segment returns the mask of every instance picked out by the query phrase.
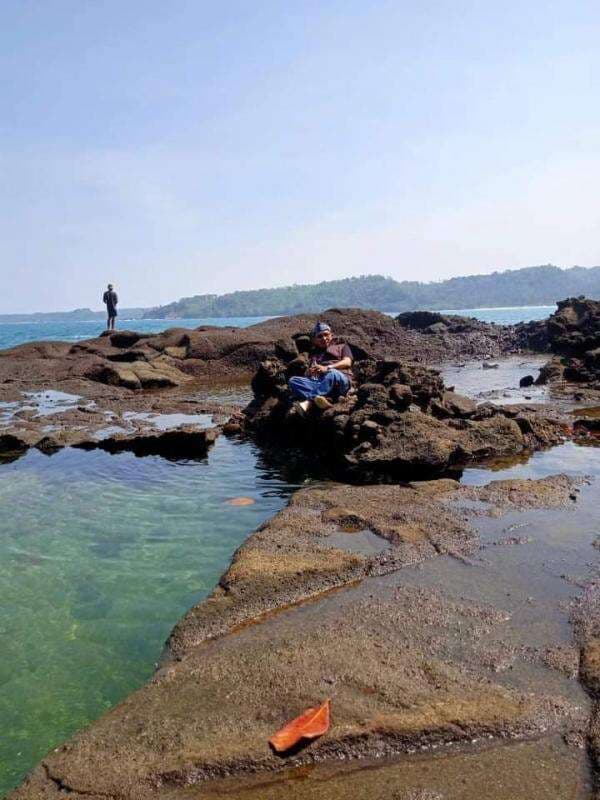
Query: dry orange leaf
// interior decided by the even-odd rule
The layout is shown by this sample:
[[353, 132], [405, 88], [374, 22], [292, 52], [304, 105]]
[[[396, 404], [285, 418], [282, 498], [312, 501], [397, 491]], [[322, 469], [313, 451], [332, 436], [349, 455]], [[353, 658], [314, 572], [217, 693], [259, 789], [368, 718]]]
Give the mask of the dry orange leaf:
[[233, 506], [245, 506], [255, 504], [255, 500], [249, 497], [239, 497], [235, 498], [229, 499], [224, 502]]
[[326, 700], [321, 706], [307, 709], [299, 716], [289, 722], [269, 739], [269, 742], [277, 752], [287, 751], [302, 739], [311, 739], [316, 738], [326, 733], [330, 725], [330, 700]]

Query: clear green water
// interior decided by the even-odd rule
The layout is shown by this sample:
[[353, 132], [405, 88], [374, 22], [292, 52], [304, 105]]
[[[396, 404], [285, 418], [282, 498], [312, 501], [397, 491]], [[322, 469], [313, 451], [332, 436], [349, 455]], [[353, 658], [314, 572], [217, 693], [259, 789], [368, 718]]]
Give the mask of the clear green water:
[[[98, 451], [86, 453], [68, 448], [49, 458], [33, 450], [17, 462], [0, 464], [0, 774], [0, 797], [19, 780], [48, 750], [102, 713], [150, 677], [171, 628], [184, 611], [208, 593], [214, 586], [236, 548], [253, 528], [280, 509], [296, 485], [264, 466], [252, 445], [219, 439], [205, 463], [173, 463], [157, 458], [137, 458], [127, 453], [114, 456]], [[223, 502], [234, 496], [254, 497], [256, 504], [237, 508]]]

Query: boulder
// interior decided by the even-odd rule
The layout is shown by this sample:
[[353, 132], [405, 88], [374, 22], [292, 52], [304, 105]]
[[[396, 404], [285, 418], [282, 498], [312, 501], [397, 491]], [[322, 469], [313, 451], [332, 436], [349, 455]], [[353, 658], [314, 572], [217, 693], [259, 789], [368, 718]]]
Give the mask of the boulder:
[[574, 429], [576, 434], [592, 435], [596, 436], [600, 435], [600, 418], [587, 418], [585, 417], [576, 419], [574, 423]]
[[461, 395], [452, 391], [445, 391], [443, 394], [443, 405], [449, 411], [449, 416], [462, 417], [469, 417], [475, 412], [477, 405], [472, 399]]
[[410, 385], [399, 383], [395, 383], [390, 389], [389, 394], [391, 399], [399, 410], [405, 410], [412, 404], [414, 397]]
[[563, 380], [576, 383], [595, 384], [600, 388], [600, 301], [579, 297], [565, 300], [557, 303], [557, 311], [545, 322], [549, 349], [557, 355], [542, 370], [537, 382], [557, 382]]

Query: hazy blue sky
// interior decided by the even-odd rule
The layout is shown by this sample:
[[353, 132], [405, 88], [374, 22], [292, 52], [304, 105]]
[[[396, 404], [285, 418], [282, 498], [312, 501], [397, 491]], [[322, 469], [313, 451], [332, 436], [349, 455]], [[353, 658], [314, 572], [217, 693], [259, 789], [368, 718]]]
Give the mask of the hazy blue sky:
[[600, 6], [596, 0], [563, 2], [462, 0], [371, 2], [367, 0], [258, 0], [207, 2], [200, 0], [5, 0], [0, 7], [1, 112], [0, 117], [0, 264], [3, 275], [0, 312], [98, 307], [102, 287], [112, 279], [125, 305], [152, 305], [196, 293], [227, 291], [377, 272], [400, 278], [432, 279], [537, 263], [600, 264], [600, 83], [599, 76]]

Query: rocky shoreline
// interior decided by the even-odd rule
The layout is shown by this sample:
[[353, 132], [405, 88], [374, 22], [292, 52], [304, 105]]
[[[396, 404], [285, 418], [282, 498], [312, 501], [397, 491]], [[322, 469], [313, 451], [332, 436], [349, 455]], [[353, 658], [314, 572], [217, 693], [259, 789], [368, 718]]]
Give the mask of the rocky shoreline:
[[[531, 406], [519, 409], [475, 404], [447, 388], [431, 365], [452, 362], [457, 358], [490, 359], [518, 352], [539, 351], [555, 353], [541, 370], [536, 383], [550, 383], [552, 393], [595, 402], [600, 395], [600, 372], [596, 369], [600, 303], [575, 299], [561, 302], [555, 315], [544, 321], [504, 327], [430, 312], [409, 312], [395, 319], [374, 311], [332, 309], [318, 316], [328, 321], [354, 352], [358, 394], [301, 431], [301, 438], [324, 440], [328, 448], [342, 445], [347, 472], [364, 472], [361, 480], [376, 480], [387, 472], [395, 480], [408, 471], [427, 477], [456, 464], [554, 444], [565, 434], [564, 422], [553, 412]], [[175, 438], [153, 430], [144, 415], [213, 414], [221, 424], [240, 406], [210, 402], [211, 385], [252, 380], [253, 400], [242, 419], [233, 420], [230, 431], [242, 423], [256, 435], [284, 432], [291, 443], [297, 433], [286, 414], [289, 405], [284, 385], [290, 375], [303, 373], [309, 341], [307, 332], [318, 315], [301, 315], [275, 319], [242, 329], [203, 327], [196, 330], [172, 329], [156, 335], [119, 331], [80, 343], [38, 342], [0, 351], [0, 456], [17, 457], [32, 446], [49, 453], [66, 446], [103, 447], [113, 453], [126, 448], [143, 453], [176, 454]], [[178, 437], [183, 455], [197, 448], [201, 458], [221, 429], [218, 425], [210, 435], [196, 418]], [[66, 401], [44, 412], [49, 386]], [[417, 453], [413, 446], [417, 439], [431, 444]]]
[[[587, 699], [563, 673], [560, 660], [549, 682], [547, 647], [530, 648], [526, 654], [511, 646], [511, 615], [506, 609], [457, 597], [446, 587], [430, 590], [403, 582], [403, 570], [441, 558], [470, 559], [482, 546], [477, 531], [482, 518], [501, 521], [507, 514], [551, 508], [558, 514], [570, 515], [579, 488], [563, 475], [539, 481], [503, 481], [479, 489], [444, 480], [404, 486], [328, 486], [298, 491], [288, 507], [247, 539], [211, 597], [199, 604], [177, 625], [169, 643], [169, 655], [152, 682], [51, 754], [11, 798], [55, 797], [63, 793], [91, 797], [187, 797], [219, 792], [218, 782], [237, 780], [241, 797], [245, 780], [303, 766], [431, 753], [459, 746], [472, 752], [513, 741], [538, 742], [558, 736], [568, 743], [562, 759], [582, 758], [590, 710]], [[329, 733], [311, 745], [283, 758], [271, 752], [266, 740], [280, 722], [324, 696], [332, 698], [333, 723]], [[362, 552], [355, 539], [363, 529], [379, 540], [379, 552]], [[588, 656], [587, 686], [597, 680], [596, 663]], [[577, 650], [566, 661], [577, 671]], [[383, 790], [378, 797], [405, 796]], [[529, 677], [527, 691], [523, 686], [523, 669]], [[542, 779], [539, 796], [550, 787]]]
[[[528, 561], [544, 575], [545, 551], [534, 544], [551, 526], [584, 532], [592, 547], [600, 521], [593, 482], [556, 475], [536, 480], [496, 480], [482, 487], [461, 485], [449, 476], [471, 463], [530, 452], [577, 436], [594, 439], [594, 424], [582, 428], [552, 404], [479, 405], [449, 389], [431, 365], [460, 358], [492, 359], [530, 347], [560, 358], [563, 372], [542, 371], [542, 380], [559, 380], [558, 393], [596, 392], [597, 375], [589, 372], [598, 320], [592, 301], [564, 301], [553, 321], [509, 328], [417, 312], [393, 320], [375, 312], [332, 310], [322, 315], [354, 349], [358, 392], [329, 411], [298, 420], [290, 409], [284, 379], [302, 370], [308, 330], [315, 316], [283, 318], [242, 330], [168, 331], [155, 337], [123, 332], [75, 345], [60, 343], [28, 345], [0, 353], [0, 397], [7, 415], [0, 439], [4, 456], [18, 457], [31, 445], [49, 453], [63, 445], [202, 459], [218, 434], [246, 435], [271, 448], [316, 451], [340, 483], [325, 483], [295, 492], [288, 506], [247, 538], [211, 596], [194, 607], [173, 628], [162, 663], [152, 681], [48, 756], [9, 797], [18, 800], [60, 797], [116, 798], [269, 797], [328, 798], [346, 797], [415, 800], [506, 798], [590, 797], [599, 765], [600, 619], [595, 571], [586, 576], [583, 591], [572, 603], [558, 590], [513, 578], [502, 560], [514, 551], [517, 574]], [[332, 727], [323, 737], [282, 757], [269, 749], [268, 737], [288, 719], [328, 697], [332, 702]], [[207, 381], [251, 376], [253, 399], [242, 414], [241, 403], [219, 404], [210, 399]], [[48, 421], [36, 407], [23, 409], [23, 392], [47, 392], [49, 385], [78, 398], [52, 414], [55, 431], [42, 431]], [[158, 431], [149, 419], [186, 414], [213, 417]], [[468, 590], [482, 580], [482, 594]]]

